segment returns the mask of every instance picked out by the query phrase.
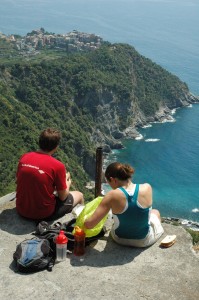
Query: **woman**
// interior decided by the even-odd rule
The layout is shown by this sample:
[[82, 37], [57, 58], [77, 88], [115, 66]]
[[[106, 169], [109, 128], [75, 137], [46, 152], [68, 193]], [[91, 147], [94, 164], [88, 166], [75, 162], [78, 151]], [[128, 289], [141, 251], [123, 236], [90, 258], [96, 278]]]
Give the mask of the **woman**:
[[106, 180], [113, 190], [109, 191], [105, 196], [99, 206], [90, 218], [85, 221], [84, 226], [88, 229], [95, 227], [98, 223], [109, 211], [111, 209], [113, 214], [114, 224], [111, 233], [114, 240], [119, 244], [137, 247], [147, 247], [155, 243], [160, 237], [164, 231], [161, 224], [161, 219], [159, 211], [152, 208], [152, 188], [148, 183], [140, 184], [136, 184], [132, 182], [132, 175], [134, 174], [134, 170], [130, 165], [114, 162], [108, 166], [105, 172]]

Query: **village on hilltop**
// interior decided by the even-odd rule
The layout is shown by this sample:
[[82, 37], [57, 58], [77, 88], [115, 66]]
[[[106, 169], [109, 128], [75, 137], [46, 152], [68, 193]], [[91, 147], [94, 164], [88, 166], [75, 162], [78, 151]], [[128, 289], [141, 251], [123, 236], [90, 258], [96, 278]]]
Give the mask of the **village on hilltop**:
[[6, 39], [9, 42], [13, 43], [16, 50], [29, 54], [33, 54], [33, 55], [37, 54], [39, 50], [46, 49], [55, 49], [70, 52], [88, 51], [92, 51], [97, 49], [102, 45], [103, 40], [100, 36], [93, 34], [85, 33], [74, 30], [71, 32], [64, 34], [58, 34], [50, 33], [46, 32], [43, 28], [37, 30], [33, 30], [31, 33], [27, 33], [27, 35], [22, 37], [18, 35], [11, 35], [7, 36], [1, 33], [0, 34], [0, 38]]

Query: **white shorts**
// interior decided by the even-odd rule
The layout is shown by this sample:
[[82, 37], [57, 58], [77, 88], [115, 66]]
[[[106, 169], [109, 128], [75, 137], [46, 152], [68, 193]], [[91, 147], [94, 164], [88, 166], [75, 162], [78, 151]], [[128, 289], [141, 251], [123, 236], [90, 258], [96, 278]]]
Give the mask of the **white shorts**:
[[149, 221], [150, 223], [149, 232], [145, 238], [143, 239], [131, 239], [119, 238], [115, 233], [114, 229], [111, 230], [111, 233], [113, 240], [119, 244], [128, 246], [139, 247], [146, 247], [150, 246], [156, 242], [161, 236], [164, 232], [164, 230], [159, 219], [156, 214], [155, 214], [151, 212]]

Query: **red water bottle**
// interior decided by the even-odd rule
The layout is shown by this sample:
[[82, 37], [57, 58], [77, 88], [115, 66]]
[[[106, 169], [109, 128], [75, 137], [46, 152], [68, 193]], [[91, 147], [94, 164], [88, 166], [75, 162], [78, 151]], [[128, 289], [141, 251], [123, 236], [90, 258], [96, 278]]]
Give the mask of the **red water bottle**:
[[85, 251], [85, 233], [80, 227], [76, 226], [75, 225], [74, 241], [75, 239], [74, 244], [74, 255], [79, 256], [80, 256], [84, 255]]
[[66, 259], [66, 258], [67, 245], [68, 239], [65, 235], [63, 230], [61, 230], [59, 234], [56, 238], [55, 240], [56, 246], [56, 260], [58, 261], [62, 261]]

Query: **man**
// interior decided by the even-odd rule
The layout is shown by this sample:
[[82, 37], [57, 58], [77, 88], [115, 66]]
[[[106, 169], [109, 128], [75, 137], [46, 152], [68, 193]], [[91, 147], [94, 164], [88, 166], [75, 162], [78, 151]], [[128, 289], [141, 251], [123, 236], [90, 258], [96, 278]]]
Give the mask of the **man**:
[[39, 145], [40, 149], [38, 151], [26, 153], [20, 158], [17, 171], [16, 209], [20, 215], [29, 219], [38, 220], [53, 220], [59, 218], [72, 211], [73, 207], [79, 203], [84, 204], [83, 194], [78, 191], [70, 191], [71, 179], [69, 173], [66, 173], [65, 165], [52, 156], [57, 150], [61, 137], [60, 131], [48, 128], [41, 133], [39, 139]]

